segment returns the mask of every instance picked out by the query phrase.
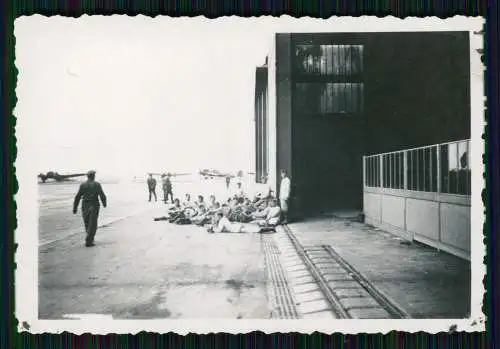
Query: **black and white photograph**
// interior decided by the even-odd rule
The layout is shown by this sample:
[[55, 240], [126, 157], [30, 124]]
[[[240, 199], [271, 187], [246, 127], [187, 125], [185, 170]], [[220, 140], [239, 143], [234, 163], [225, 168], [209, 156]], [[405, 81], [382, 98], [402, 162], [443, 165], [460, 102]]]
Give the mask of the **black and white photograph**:
[[404, 19], [367, 17], [318, 19], [282, 17], [238, 18], [191, 18], [107, 16], [49, 17], [38, 15], [18, 18], [15, 23], [17, 80], [15, 109], [17, 146], [16, 175], [18, 182], [16, 244], [16, 314], [20, 331], [89, 333], [188, 332], [304, 332], [384, 333], [394, 330], [412, 332], [483, 331], [486, 319], [482, 311], [484, 291], [483, 192], [484, 111], [482, 19], [465, 17]]

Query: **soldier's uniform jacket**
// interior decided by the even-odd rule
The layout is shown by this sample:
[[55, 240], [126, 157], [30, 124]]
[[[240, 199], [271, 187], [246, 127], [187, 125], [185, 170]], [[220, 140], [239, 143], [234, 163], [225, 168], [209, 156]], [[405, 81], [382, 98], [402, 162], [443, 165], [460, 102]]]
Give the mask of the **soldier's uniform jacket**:
[[93, 181], [87, 181], [82, 183], [76, 196], [74, 202], [74, 208], [77, 208], [80, 200], [82, 199], [82, 205], [89, 206], [87, 205], [100, 206], [99, 199], [100, 198], [104, 207], [106, 207], [107, 202], [106, 201], [107, 199], [105, 195], [99, 182]]
[[167, 177], [163, 182], [163, 189], [167, 190], [171, 190], [172, 188], [172, 184], [170, 178]]
[[147, 182], [149, 189], [154, 189], [156, 186], [156, 179], [152, 178], [149, 178], [147, 181]]

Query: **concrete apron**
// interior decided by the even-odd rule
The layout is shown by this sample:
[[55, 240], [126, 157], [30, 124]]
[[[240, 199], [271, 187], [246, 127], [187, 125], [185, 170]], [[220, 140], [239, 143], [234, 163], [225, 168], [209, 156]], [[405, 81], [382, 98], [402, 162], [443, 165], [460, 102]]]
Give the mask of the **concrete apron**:
[[[344, 318], [365, 319], [409, 318], [411, 316], [387, 296], [374, 289], [370, 282], [356, 271], [340, 263], [322, 246], [300, 246], [307, 257], [301, 256], [288, 233], [293, 234], [289, 229], [280, 226], [272, 237], [272, 244], [281, 269], [283, 282], [270, 285], [270, 290], [277, 290], [276, 284], [289, 288], [287, 300], [274, 303], [281, 318], [326, 319]], [[286, 310], [292, 307], [296, 313], [291, 317], [286, 317]], [[275, 296], [277, 292], [270, 291], [270, 300], [280, 298]], [[268, 268], [274, 267], [268, 263]]]
[[[126, 215], [113, 217], [99, 221], [98, 228], [102, 228], [108, 226], [112, 224], [126, 219], [132, 217], [148, 212], [158, 211], [158, 207], [149, 207], [145, 208], [138, 209]], [[84, 228], [83, 227], [71, 230], [70, 230], [65, 234], [55, 239], [44, 241], [39, 242], [39, 248], [61, 241], [73, 236], [84, 233]]]

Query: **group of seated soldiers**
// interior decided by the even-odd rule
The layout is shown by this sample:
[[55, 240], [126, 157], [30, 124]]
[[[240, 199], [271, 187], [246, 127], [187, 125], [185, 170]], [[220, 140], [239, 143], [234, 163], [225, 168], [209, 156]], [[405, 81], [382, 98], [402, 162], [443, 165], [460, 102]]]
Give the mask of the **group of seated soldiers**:
[[243, 194], [230, 197], [227, 201], [222, 204], [216, 200], [214, 195], [210, 196], [209, 202], [205, 201], [203, 195], [198, 195], [197, 201], [192, 201], [190, 194], [186, 194], [184, 202], [181, 203], [177, 197], [167, 209], [168, 211], [167, 216], [155, 218], [155, 221], [165, 220], [175, 224], [194, 224], [200, 226], [206, 226], [208, 232], [212, 233], [217, 232], [226, 232], [237, 233], [273, 231], [275, 226], [279, 224], [281, 220], [281, 211], [272, 192], [270, 192], [266, 195], [258, 194], [252, 200]]

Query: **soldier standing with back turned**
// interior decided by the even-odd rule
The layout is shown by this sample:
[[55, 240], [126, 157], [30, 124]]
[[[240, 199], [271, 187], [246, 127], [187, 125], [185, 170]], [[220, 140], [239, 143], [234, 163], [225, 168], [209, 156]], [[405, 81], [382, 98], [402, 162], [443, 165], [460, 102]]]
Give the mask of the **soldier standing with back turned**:
[[95, 171], [89, 171], [87, 174], [87, 181], [81, 184], [74, 200], [73, 213], [76, 214], [80, 200], [83, 198], [82, 203], [82, 213], [86, 234], [85, 246], [90, 247], [94, 246], [94, 240], [98, 225], [98, 219], [100, 207], [99, 198], [101, 199], [103, 207], [106, 207], [107, 203], [107, 199], [99, 182], [95, 181]]

